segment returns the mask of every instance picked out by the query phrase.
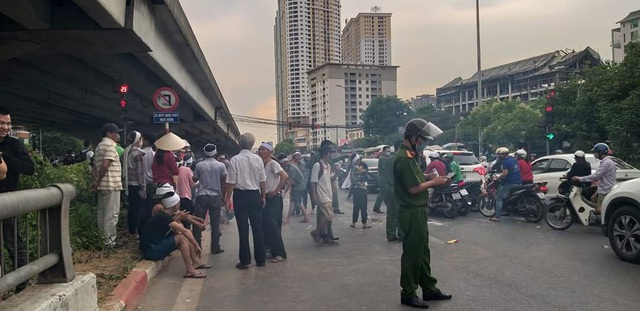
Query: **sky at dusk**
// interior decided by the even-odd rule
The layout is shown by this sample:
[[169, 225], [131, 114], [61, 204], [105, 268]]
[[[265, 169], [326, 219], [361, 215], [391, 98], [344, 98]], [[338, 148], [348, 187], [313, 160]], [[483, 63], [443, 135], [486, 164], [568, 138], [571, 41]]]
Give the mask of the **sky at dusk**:
[[[181, 0], [182, 5], [232, 114], [245, 115], [271, 119], [275, 119], [274, 25], [277, 0]], [[360, 12], [369, 12], [372, 6], [380, 6], [385, 13], [392, 13], [392, 64], [398, 66], [398, 97], [405, 99], [428, 93], [435, 94], [435, 89], [460, 76], [466, 79], [476, 71], [475, 0], [342, 0], [341, 21], [354, 17]], [[630, 12], [640, 9], [640, 2], [635, 0], [480, 0], [482, 68], [488, 68], [560, 49], [580, 50], [590, 46], [604, 59], [611, 60], [611, 29]], [[276, 127], [239, 123], [240, 132], [254, 132], [258, 141], [276, 141]]]

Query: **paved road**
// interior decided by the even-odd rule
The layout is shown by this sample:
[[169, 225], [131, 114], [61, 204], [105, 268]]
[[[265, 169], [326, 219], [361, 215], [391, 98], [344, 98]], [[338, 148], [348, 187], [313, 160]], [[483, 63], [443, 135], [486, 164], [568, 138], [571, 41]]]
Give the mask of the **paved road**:
[[[504, 218], [502, 223], [494, 224], [477, 213], [451, 220], [433, 216], [430, 228], [431, 235], [432, 267], [440, 288], [455, 295], [452, 301], [431, 303], [431, 309], [440, 310], [640, 310], [640, 265], [627, 264], [619, 260], [608, 247], [608, 240], [601, 236], [598, 228], [574, 227], [563, 233], [549, 229], [545, 223], [529, 224], [518, 218]], [[317, 247], [309, 235], [308, 225], [293, 221], [291, 226], [282, 229], [289, 257], [285, 263], [272, 264], [268, 262], [266, 268], [258, 268], [254, 265], [248, 270], [238, 271], [234, 266], [237, 261], [237, 231], [234, 223], [223, 229], [222, 243], [226, 253], [206, 258], [214, 267], [204, 280], [183, 280], [184, 267], [179, 254], [174, 253], [166, 269], [157, 276], [138, 306], [143, 310], [409, 310], [399, 304], [399, 282], [401, 243], [385, 241], [383, 216], [369, 215], [381, 219], [373, 222], [374, 229], [349, 229], [351, 206], [341, 193], [341, 206], [346, 214], [338, 216], [334, 223], [334, 230], [340, 237], [340, 247]], [[376, 197], [369, 195], [369, 211]], [[459, 239], [457, 244], [445, 244], [450, 239]]]

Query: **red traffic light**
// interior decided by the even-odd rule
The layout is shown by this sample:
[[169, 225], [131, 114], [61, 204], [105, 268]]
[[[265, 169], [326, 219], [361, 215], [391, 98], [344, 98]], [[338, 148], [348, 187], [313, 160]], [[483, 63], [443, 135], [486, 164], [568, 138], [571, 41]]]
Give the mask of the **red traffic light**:
[[128, 92], [128, 88], [129, 88], [128, 84], [124, 83], [120, 86], [120, 93], [123, 93], [124, 94]]
[[548, 112], [552, 112], [553, 110], [553, 106], [549, 105], [548, 104], [545, 108], [545, 111]]
[[124, 99], [123, 98], [120, 102], [120, 104], [121, 108], [125, 108], [127, 104], [127, 101]]

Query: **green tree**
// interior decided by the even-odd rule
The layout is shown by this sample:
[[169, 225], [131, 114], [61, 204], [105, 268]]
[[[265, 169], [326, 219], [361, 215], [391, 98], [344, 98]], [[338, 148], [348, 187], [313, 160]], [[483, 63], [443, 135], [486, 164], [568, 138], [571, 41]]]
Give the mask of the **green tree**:
[[[51, 159], [59, 156], [63, 156], [69, 151], [80, 152], [83, 147], [83, 141], [70, 135], [58, 132], [52, 131], [42, 131], [42, 149], [41, 151], [45, 157]], [[39, 141], [35, 141], [31, 143], [35, 147], [39, 147]]]
[[462, 142], [477, 142], [480, 135], [485, 144], [509, 146], [513, 147], [539, 139], [543, 136], [538, 127], [542, 121], [542, 111], [534, 107], [536, 102], [530, 103], [526, 103], [516, 100], [494, 101], [487, 101], [484, 105], [473, 110], [467, 117], [460, 121], [458, 128], [458, 136]]
[[366, 136], [372, 135], [382, 137], [389, 137], [398, 133], [398, 128], [403, 127], [411, 117], [412, 113], [408, 104], [395, 96], [385, 96], [383, 97], [378, 97], [374, 99], [361, 117], [363, 122], [363, 129]]
[[287, 139], [278, 143], [274, 149], [274, 154], [277, 155], [283, 154], [286, 155], [292, 154], [296, 149], [295, 142], [291, 139]]

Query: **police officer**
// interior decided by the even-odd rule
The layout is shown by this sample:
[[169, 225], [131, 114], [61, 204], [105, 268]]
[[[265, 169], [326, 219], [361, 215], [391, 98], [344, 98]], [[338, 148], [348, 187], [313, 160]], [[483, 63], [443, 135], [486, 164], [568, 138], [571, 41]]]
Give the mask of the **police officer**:
[[[402, 240], [403, 236], [402, 232], [398, 225], [397, 217], [398, 211], [398, 206], [394, 197], [394, 178], [393, 171], [395, 158], [396, 154], [391, 154], [384, 162], [378, 165], [380, 181], [380, 190], [383, 195], [384, 202], [387, 207], [386, 235], [387, 241], [391, 242], [399, 240]], [[402, 142], [400, 139], [394, 143], [394, 151], [398, 151]]]
[[[395, 199], [399, 207], [398, 212], [398, 219], [400, 227], [403, 231], [403, 253], [401, 259], [401, 304], [417, 308], [428, 308], [427, 300], [450, 300], [452, 296], [444, 293], [436, 287], [437, 280], [431, 276], [430, 259], [430, 251], [428, 243], [429, 236], [427, 223], [428, 217], [426, 207], [428, 200], [428, 189], [445, 185], [449, 182], [448, 177], [444, 176], [439, 176], [430, 181], [426, 181], [418, 163], [419, 158], [418, 149], [427, 139], [431, 139], [443, 133], [438, 127], [420, 118], [409, 120], [405, 127], [403, 142], [396, 154], [393, 171]], [[424, 294], [421, 300], [415, 292], [420, 285]]]

